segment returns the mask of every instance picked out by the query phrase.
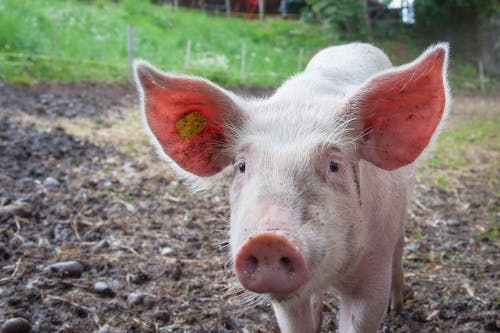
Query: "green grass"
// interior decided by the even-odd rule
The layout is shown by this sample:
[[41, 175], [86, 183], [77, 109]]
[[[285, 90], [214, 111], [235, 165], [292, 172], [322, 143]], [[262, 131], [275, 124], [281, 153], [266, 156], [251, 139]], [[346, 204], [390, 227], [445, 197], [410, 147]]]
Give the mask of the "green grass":
[[478, 169], [484, 170], [484, 175], [489, 179], [494, 180], [498, 175], [498, 170], [500, 170], [500, 160], [498, 159], [500, 150], [500, 112], [493, 112], [491, 116], [476, 116], [471, 119], [463, 120], [451, 126], [451, 128], [441, 133], [437, 143], [429, 153], [428, 157], [421, 169], [420, 174], [443, 188], [447, 187], [450, 181], [459, 179], [460, 173], [465, 170]]
[[496, 218], [496, 215], [492, 215], [491, 222], [492, 220], [492, 226], [490, 231], [488, 231], [486, 235], [489, 240], [492, 241], [497, 241], [499, 238], [498, 222]]
[[500, 151], [499, 133], [500, 133], [500, 118], [496, 115], [496, 119], [484, 118], [478, 118], [463, 122], [454, 128], [441, 134], [439, 146], [435, 149], [435, 154], [428, 160], [428, 165], [439, 168], [444, 167], [464, 167], [468, 165], [472, 162], [468, 157], [468, 153], [474, 151], [474, 146], [480, 146], [489, 151]]
[[[325, 46], [348, 42], [340, 32], [326, 31], [319, 24], [269, 18], [264, 21], [210, 15], [201, 11], [182, 8], [175, 10], [169, 5], [153, 5], [147, 0], [96, 1], [56, 0], [0, 0], [0, 79], [14, 82], [92, 80], [125, 81], [128, 77], [127, 42], [127, 30], [129, 25], [134, 26], [134, 45], [136, 57], [143, 58], [168, 71], [198, 74], [225, 85], [250, 84], [274, 86], [304, 66], [314, 53]], [[394, 64], [401, 64], [415, 59], [425, 47], [420, 44], [410, 30], [386, 30], [370, 41], [388, 53]], [[475, 64], [451, 61], [450, 79], [453, 87], [474, 90], [480, 88]], [[187, 42], [191, 41], [190, 66], [184, 67]], [[488, 78], [485, 83], [488, 90], [498, 89], [500, 83]], [[243, 44], [246, 48], [244, 76], [240, 72]], [[303, 59], [299, 67], [299, 49], [304, 49]]]
[[[265, 85], [274, 84], [296, 71], [298, 66], [298, 49], [304, 48], [304, 64], [319, 49], [329, 43], [315, 26], [298, 21], [288, 21], [269, 19], [263, 22], [211, 16], [199, 11], [183, 9], [174, 10], [169, 6], [155, 6], [146, 1], [125, 0], [118, 3], [106, 2], [92, 4], [76, 1], [46, 0], [29, 1], [15, 0], [0, 0], [0, 78], [13, 81], [94, 79], [101, 80], [124, 80], [127, 76], [127, 51], [126, 38], [128, 25], [134, 26], [134, 40], [135, 56], [146, 59], [166, 70], [201, 74], [227, 84], [240, 83], [240, 66], [243, 43], [246, 48], [245, 61], [245, 81]], [[192, 44], [189, 68], [184, 68], [186, 46], [190, 39]]]

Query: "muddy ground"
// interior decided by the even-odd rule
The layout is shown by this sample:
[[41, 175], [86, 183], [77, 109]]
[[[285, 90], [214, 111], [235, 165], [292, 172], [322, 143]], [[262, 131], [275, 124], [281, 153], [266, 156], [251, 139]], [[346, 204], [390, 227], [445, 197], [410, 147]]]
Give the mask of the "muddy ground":
[[[269, 304], [242, 293], [235, 280], [227, 254], [228, 207], [225, 182], [210, 196], [193, 195], [157, 158], [140, 124], [134, 90], [128, 85], [94, 83], [44, 84], [29, 86], [0, 83], [0, 325], [9, 319], [23, 317], [34, 332], [279, 332]], [[408, 222], [405, 258], [406, 278], [404, 315], [387, 315], [381, 326], [381, 332], [500, 332], [500, 256], [498, 236], [494, 238], [493, 221], [499, 221], [499, 187], [498, 152], [486, 154], [462, 170], [458, 179], [444, 189], [420, 179]], [[499, 97], [457, 95], [452, 121], [460, 121], [484, 112], [498, 111]], [[337, 298], [330, 292], [325, 299], [322, 332], [336, 331]], [[239, 88], [240, 92], [252, 95], [270, 93], [264, 89]], [[492, 163], [497, 166], [486, 170], [484, 166]], [[500, 140], [498, 134], [491, 140]]]

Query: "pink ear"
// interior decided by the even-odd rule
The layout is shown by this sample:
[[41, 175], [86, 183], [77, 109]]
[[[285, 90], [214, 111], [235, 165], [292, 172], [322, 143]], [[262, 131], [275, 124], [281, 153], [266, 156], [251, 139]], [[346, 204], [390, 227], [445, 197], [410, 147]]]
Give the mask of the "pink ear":
[[220, 171], [231, 163], [231, 157], [226, 155], [223, 149], [228, 141], [225, 126], [230, 122], [237, 121], [241, 117], [235, 104], [227, 92], [206, 80], [201, 78], [184, 76], [172, 76], [161, 72], [145, 62], [139, 62], [135, 64], [136, 81], [143, 94], [143, 108], [146, 122], [165, 154], [185, 170], [199, 176], [210, 176]]
[[361, 127], [363, 132], [360, 151], [361, 157], [386, 170], [392, 170], [414, 162], [429, 143], [444, 114], [448, 90], [445, 75], [448, 53], [448, 49], [445, 43], [430, 49], [415, 61], [407, 65], [384, 72], [373, 77], [365, 83], [351, 101], [351, 105], [357, 109]]

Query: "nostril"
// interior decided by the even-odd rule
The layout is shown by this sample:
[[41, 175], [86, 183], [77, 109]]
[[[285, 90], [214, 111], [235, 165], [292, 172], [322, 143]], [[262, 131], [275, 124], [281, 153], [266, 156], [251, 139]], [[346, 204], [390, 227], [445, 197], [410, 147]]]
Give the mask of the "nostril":
[[251, 255], [247, 257], [245, 261], [246, 262], [245, 269], [246, 273], [248, 274], [252, 274], [256, 271], [259, 264], [259, 261], [255, 256]]
[[281, 257], [280, 260], [280, 264], [283, 269], [289, 273], [293, 273], [295, 270], [292, 260], [288, 257]]

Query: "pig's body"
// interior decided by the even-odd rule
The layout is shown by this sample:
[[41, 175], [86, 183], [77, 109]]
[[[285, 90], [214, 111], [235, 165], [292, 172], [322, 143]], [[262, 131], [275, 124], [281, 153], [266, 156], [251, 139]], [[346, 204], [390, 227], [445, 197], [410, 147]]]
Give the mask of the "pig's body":
[[[327, 143], [347, 151], [355, 144], [344, 128], [351, 118], [345, 119], [340, 115], [335, 126], [341, 127], [336, 131], [332, 131], [332, 124], [322, 121], [333, 116], [332, 111], [343, 113], [342, 104], [371, 75], [391, 67], [390, 61], [381, 51], [367, 44], [352, 44], [345, 46], [331, 47], [320, 52], [311, 61], [304, 72], [284, 83], [271, 98], [251, 105], [252, 110], [248, 111], [250, 125], [246, 133], [238, 138], [243, 146], [251, 146], [255, 155], [269, 157], [258, 161], [255, 184], [246, 184], [245, 191], [248, 198], [239, 198], [238, 188], [232, 192], [233, 221], [232, 229], [241, 231], [231, 233], [232, 253], [236, 254], [244, 241], [268, 230], [283, 230], [294, 235], [295, 241], [306, 258], [323, 257], [324, 262], [339, 262], [330, 269], [325, 265], [308, 264], [316, 267], [310, 274], [300, 291], [279, 302], [273, 302], [275, 308], [280, 326], [284, 332], [307, 332], [319, 327], [321, 305], [310, 304], [320, 302], [323, 291], [333, 286], [342, 296], [342, 313], [340, 323], [340, 332], [355, 332], [352, 320], [359, 321], [364, 318], [362, 325], [358, 327], [358, 332], [368, 332], [376, 330], [380, 319], [387, 306], [392, 263], [395, 256], [397, 279], [402, 279], [401, 260], [404, 231], [403, 220], [413, 187], [414, 165], [409, 165], [394, 171], [383, 170], [362, 159], [356, 167], [358, 173], [360, 198], [356, 197], [357, 191], [351, 192], [348, 201], [359, 202], [361, 210], [349, 220], [360, 221], [358, 225], [331, 217], [338, 213], [338, 207], [328, 203], [334, 200], [331, 193], [322, 193], [321, 184], [305, 179], [313, 179], [313, 169], [306, 167], [314, 162], [301, 160], [311, 156], [310, 149]], [[319, 223], [312, 223], [302, 218], [282, 220], [282, 216], [300, 214], [291, 207], [299, 205], [307, 212], [319, 208], [323, 213]], [[297, 188], [308, 186], [307, 194], [322, 199], [311, 202], [296, 197]], [[254, 194], [271, 191], [269, 203]], [[340, 249], [331, 251], [321, 251], [329, 247], [328, 242], [339, 244]], [[255, 218], [247, 215], [255, 214], [255, 207], [264, 214]], [[245, 228], [240, 223], [257, 226], [244, 232]], [[283, 198], [283, 203], [276, 205], [277, 198]], [[353, 245], [345, 240], [350, 238], [355, 240]], [[259, 221], [272, 221], [260, 226]], [[272, 212], [266, 215], [267, 204]], [[238, 207], [238, 202], [245, 202], [243, 207]], [[339, 253], [349, 256], [340, 259]], [[328, 225], [319, 229], [321, 222]], [[252, 161], [253, 157], [246, 157], [247, 162]], [[297, 184], [289, 184], [297, 178]], [[402, 285], [396, 294], [402, 293]], [[311, 172], [304, 175], [304, 169]], [[328, 235], [322, 240], [320, 235]], [[246, 209], [251, 211], [244, 216]]]
[[[339, 332], [376, 332], [390, 299], [392, 308], [398, 311], [402, 309], [403, 272], [401, 263], [404, 235], [404, 219], [414, 185], [415, 160], [430, 140], [446, 108], [447, 87], [442, 73], [446, 63], [446, 46], [429, 51], [412, 64], [395, 70], [383, 52], [370, 45], [358, 43], [324, 49], [312, 59], [305, 71], [286, 82], [269, 99], [254, 101], [243, 100], [206, 81], [190, 77], [179, 78], [163, 74], [142, 63], [136, 65], [138, 82], [142, 88], [146, 121], [166, 158], [190, 173], [202, 176], [213, 175], [232, 162], [235, 166], [235, 175], [231, 191], [231, 247], [236, 275], [245, 288], [258, 293], [269, 294], [282, 332], [316, 332], [321, 327], [322, 297], [325, 290], [333, 287], [341, 297]], [[178, 135], [187, 131], [193, 136], [180, 140]], [[195, 126], [190, 123], [193, 114], [201, 121]]]

